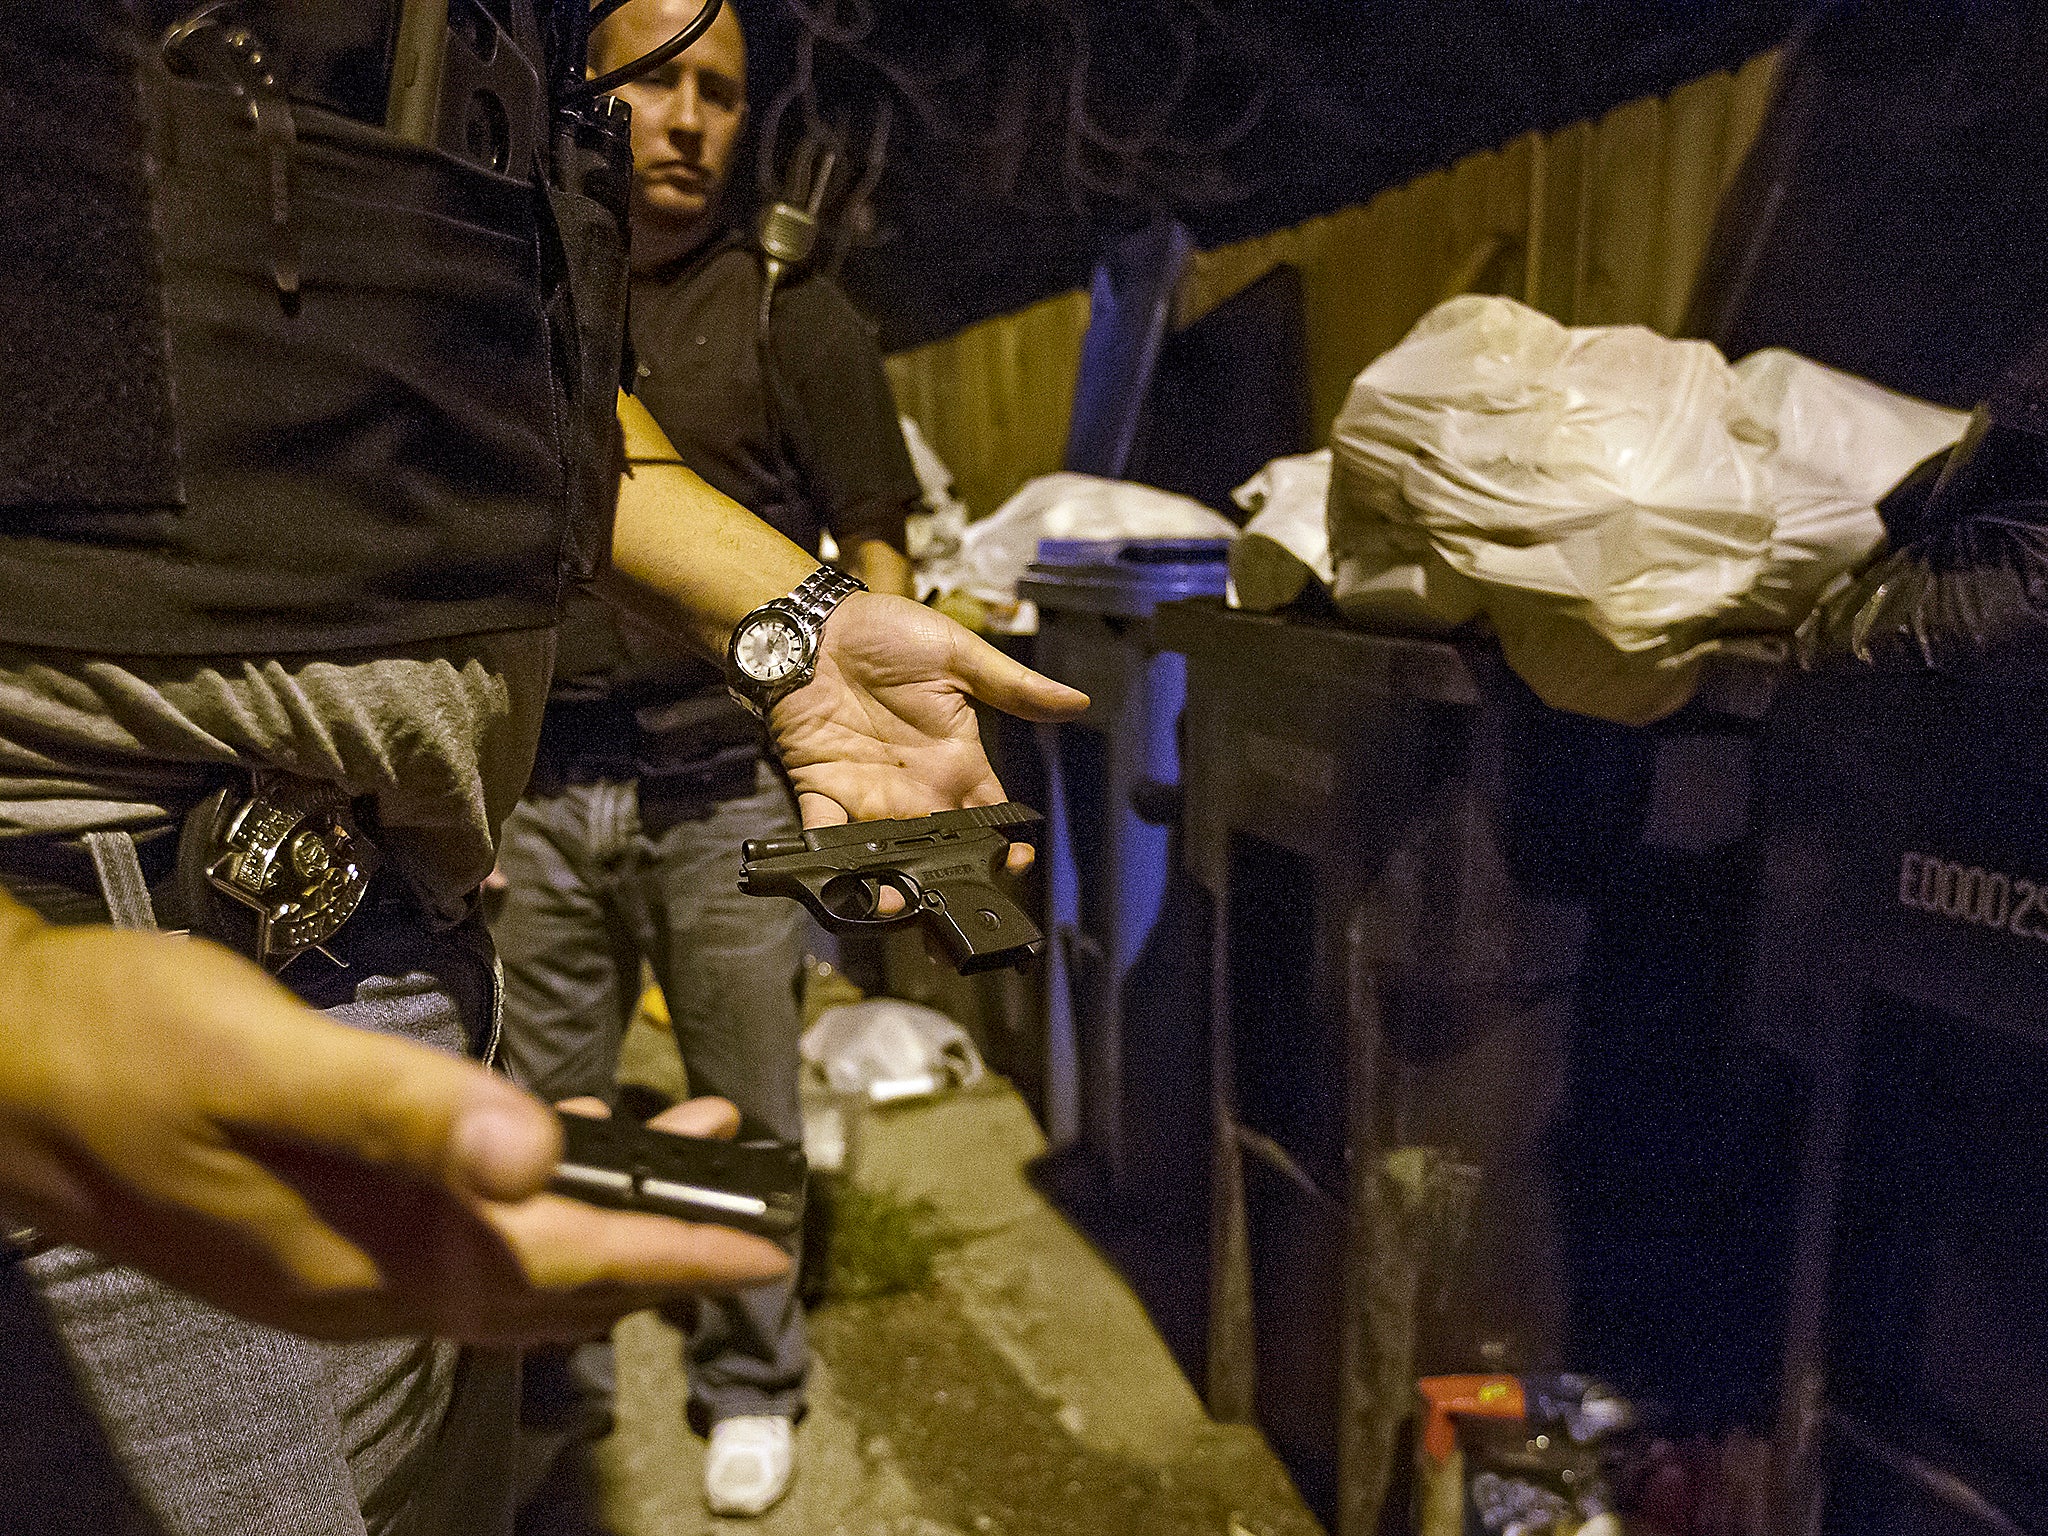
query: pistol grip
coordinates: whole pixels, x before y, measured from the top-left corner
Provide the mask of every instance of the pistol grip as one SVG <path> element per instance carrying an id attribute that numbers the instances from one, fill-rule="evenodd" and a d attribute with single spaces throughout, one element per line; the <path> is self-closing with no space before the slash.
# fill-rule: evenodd
<path id="1" fill-rule="evenodd" d="M 971 974 L 1007 966 L 1021 966 L 1042 947 L 1043 937 L 1036 925 L 1008 896 L 990 884 L 951 882 L 927 888 L 921 915 L 933 927 L 959 973 Z"/>

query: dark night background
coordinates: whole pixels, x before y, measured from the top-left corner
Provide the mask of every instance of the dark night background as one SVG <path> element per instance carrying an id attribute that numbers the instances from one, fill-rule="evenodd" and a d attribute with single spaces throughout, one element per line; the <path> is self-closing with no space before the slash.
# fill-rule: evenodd
<path id="1" fill-rule="evenodd" d="M 838 129 L 862 161 L 878 99 L 891 101 L 892 130 L 869 238 L 848 250 L 842 275 L 893 351 L 940 337 L 981 319 L 1081 285 L 1106 242 L 1164 210 L 1183 220 L 1206 247 L 1293 225 L 1530 130 L 1556 127 L 1742 61 L 1786 38 L 1807 6 L 1787 0 L 1160 0 L 736 0 L 750 34 L 756 127 L 772 130 L 784 166 L 806 115 Z M 797 75 L 810 86 L 777 115 L 776 102 Z M 799 44 L 804 31 L 824 35 L 803 72 Z"/>

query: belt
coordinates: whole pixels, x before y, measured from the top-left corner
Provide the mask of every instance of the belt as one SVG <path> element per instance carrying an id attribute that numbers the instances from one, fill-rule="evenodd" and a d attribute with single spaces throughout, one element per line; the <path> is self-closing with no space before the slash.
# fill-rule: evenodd
<path id="1" fill-rule="evenodd" d="M 544 716 L 532 774 L 532 786 L 538 793 L 557 793 L 568 785 L 631 780 L 638 772 L 638 730 L 632 712 L 612 698 L 583 701 L 550 700 Z"/>
<path id="2" fill-rule="evenodd" d="M 27 834 L 0 838 L 0 882 L 23 899 L 42 888 L 90 894 L 102 909 L 91 921 L 107 921 L 103 884 L 90 836 Z M 174 883 L 179 839 L 175 825 L 161 824 L 129 834 L 138 864 L 156 912 L 158 926 L 175 929 L 190 926 L 179 919 Z"/>
<path id="3" fill-rule="evenodd" d="M 554 796 L 571 787 L 606 782 L 637 782 L 643 801 L 685 802 L 709 808 L 718 802 L 750 794 L 763 748 L 756 734 L 736 742 L 708 734 L 698 740 L 687 733 L 648 732 L 629 710 L 609 701 L 593 704 L 550 703 L 529 781 L 530 793 Z"/>
<path id="4" fill-rule="evenodd" d="M 95 832 L 76 837 L 33 834 L 0 839 L 0 884 L 51 921 L 195 932 L 255 959 L 315 1006 L 332 1006 L 353 994 L 347 973 L 378 974 L 386 968 L 387 952 L 432 927 L 402 880 L 377 877 L 382 860 L 338 788 L 264 772 L 216 791 L 191 809 L 181 829 L 165 824 L 140 832 Z"/>

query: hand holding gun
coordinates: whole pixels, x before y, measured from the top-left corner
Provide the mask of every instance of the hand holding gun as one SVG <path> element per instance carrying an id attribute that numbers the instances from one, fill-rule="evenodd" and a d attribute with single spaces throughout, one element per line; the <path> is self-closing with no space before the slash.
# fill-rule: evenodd
<path id="1" fill-rule="evenodd" d="M 1039 813 L 1014 801 L 909 819 L 869 821 L 810 829 L 799 838 L 746 841 L 740 890 L 754 896 L 790 896 L 802 901 L 829 931 L 856 931 L 916 920 L 928 925 L 962 975 L 1024 963 L 1044 946 L 1041 931 L 995 883 L 1012 839 L 1004 830 L 1042 822 Z M 883 917 L 880 907 L 882 889 L 894 889 L 905 902 L 903 911 Z"/>

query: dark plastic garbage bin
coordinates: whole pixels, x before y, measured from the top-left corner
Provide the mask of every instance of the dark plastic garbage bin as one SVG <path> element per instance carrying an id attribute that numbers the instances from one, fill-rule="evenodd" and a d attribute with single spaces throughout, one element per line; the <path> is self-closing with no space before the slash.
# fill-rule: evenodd
<path id="1" fill-rule="evenodd" d="M 1189 656 L 1184 821 L 1188 865 L 1213 902 L 1212 1026 L 1216 1157 L 1208 1395 L 1215 1414 L 1260 1423 L 1311 1504 L 1340 1536 L 1376 1532 L 1418 1373 L 1646 1365 L 1646 1386 L 1684 1385 L 1726 1357 L 1711 1341 L 1727 1317 L 1686 1288 L 1734 1186 L 1719 1178 L 1717 1102 L 1740 995 L 1735 981 L 1750 837 L 1751 753 L 1777 668 L 1734 660 L 1710 669 L 1693 704 L 1654 730 L 1630 730 L 1545 709 L 1490 647 L 1399 637 L 1188 602 L 1158 610 L 1159 639 Z"/>
<path id="2" fill-rule="evenodd" d="M 2038 1529 L 2048 1490 L 2048 1420 L 2037 1385 L 2048 1373 L 2048 800 L 2040 761 L 2048 744 L 2048 697 L 2037 659 L 1957 678 L 1861 670 L 1800 680 L 1775 716 L 1765 767 L 1770 796 L 1752 1003 L 1761 1034 L 1791 1067 L 1788 1104 L 1810 1107 L 1785 1371 L 1779 1508 L 1772 1528 L 1786 1536 L 1867 1532 L 2004 1533 Z"/>

